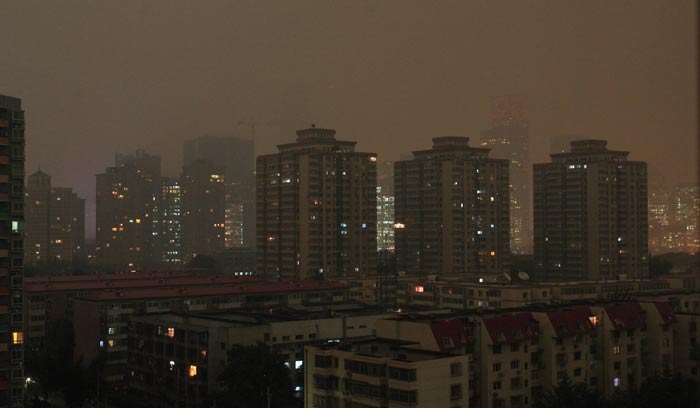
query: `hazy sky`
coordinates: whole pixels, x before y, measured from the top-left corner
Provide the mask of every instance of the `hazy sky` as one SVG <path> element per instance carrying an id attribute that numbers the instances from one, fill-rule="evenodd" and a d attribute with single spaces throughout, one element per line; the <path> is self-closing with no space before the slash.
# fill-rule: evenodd
<path id="1" fill-rule="evenodd" d="M 113 162 L 114 153 L 142 148 L 162 156 L 165 174 L 179 174 L 183 139 L 209 134 L 250 136 L 250 127 L 240 123 L 256 118 L 256 152 L 272 152 L 276 143 L 293 140 L 295 130 L 312 123 L 338 129 L 338 137 L 359 141 L 358 149 L 375 152 L 390 161 L 414 149 L 429 147 L 431 136 L 463 134 L 478 142 L 480 130 L 488 127 L 492 97 L 505 94 L 525 94 L 529 101 L 532 159 L 536 162 L 546 161 L 551 139 L 565 133 L 609 140 L 609 147 L 631 151 L 630 159 L 649 161 L 654 182 L 696 182 L 698 170 L 695 0 L 681 0 L 423 1 L 403 0 L 361 1 L 252 0 L 246 1 L 175 0 L 93 1 L 0 0 L 0 93 L 23 98 L 27 121 L 27 170 L 30 174 L 39 166 L 53 177 L 54 184 L 74 187 L 88 199 L 88 236 L 94 236 L 94 175 Z"/>

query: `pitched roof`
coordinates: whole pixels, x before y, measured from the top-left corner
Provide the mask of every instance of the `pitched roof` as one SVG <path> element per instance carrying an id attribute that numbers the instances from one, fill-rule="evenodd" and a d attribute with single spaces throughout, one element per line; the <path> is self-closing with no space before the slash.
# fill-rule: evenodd
<path id="1" fill-rule="evenodd" d="M 447 320 L 434 321 L 430 323 L 430 327 L 440 351 L 444 352 L 460 348 L 466 344 L 466 329 L 465 325 L 461 320 L 455 319 Z M 450 338 L 450 344 L 445 345 L 444 338 Z"/>
<path id="2" fill-rule="evenodd" d="M 501 344 L 517 343 L 530 338 L 536 335 L 538 331 L 537 323 L 530 312 L 521 312 L 521 313 L 492 317 L 483 319 L 483 322 L 489 334 L 494 345 Z"/>
<path id="3" fill-rule="evenodd" d="M 605 307 L 605 311 L 612 322 L 615 330 L 621 330 L 641 328 L 645 325 L 645 313 L 639 303 L 634 302 L 632 303 L 618 304 Z"/>
<path id="4" fill-rule="evenodd" d="M 663 302 L 655 302 L 654 303 L 659 314 L 660 315 L 664 325 L 673 322 L 674 318 L 673 313 L 673 309 L 672 305 L 668 302 Z"/>
<path id="5" fill-rule="evenodd" d="M 546 312 L 558 338 L 568 338 L 592 332 L 595 328 L 595 327 L 588 318 L 593 315 L 591 311 L 588 307 L 581 307 L 573 309 L 548 312 Z"/>

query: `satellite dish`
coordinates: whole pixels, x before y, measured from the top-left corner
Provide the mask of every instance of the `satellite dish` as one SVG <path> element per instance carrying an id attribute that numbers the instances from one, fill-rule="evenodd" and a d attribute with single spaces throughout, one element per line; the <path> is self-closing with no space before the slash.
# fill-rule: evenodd
<path id="1" fill-rule="evenodd" d="M 506 272 L 503 272 L 503 275 L 507 281 L 511 281 L 512 280 L 510 274 Z"/>
<path id="2" fill-rule="evenodd" d="M 519 273 L 518 271 L 518 278 L 524 281 L 526 281 L 530 279 L 529 275 L 525 272 L 524 271 L 520 271 Z"/>

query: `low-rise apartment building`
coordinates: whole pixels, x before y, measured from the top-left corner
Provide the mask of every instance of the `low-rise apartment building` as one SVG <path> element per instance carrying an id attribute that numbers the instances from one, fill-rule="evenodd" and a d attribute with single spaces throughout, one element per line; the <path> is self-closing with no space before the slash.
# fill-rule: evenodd
<path id="1" fill-rule="evenodd" d="M 307 407 L 320 408 L 380 407 L 396 408 L 409 406 L 414 407 L 468 407 L 469 379 L 467 356 L 416 349 L 413 342 L 379 339 L 340 343 L 331 343 L 321 346 L 310 346 L 305 348 L 305 360 L 307 364 L 305 371 L 304 401 Z"/>
<path id="2" fill-rule="evenodd" d="M 338 303 L 346 301 L 347 285 L 332 281 L 289 281 L 284 282 L 253 284 L 248 285 L 183 288 L 170 288 L 146 290 L 108 292 L 96 293 L 73 299 L 73 321 L 76 341 L 74 354 L 76 361 L 81 358 L 85 365 L 89 365 L 100 356 L 104 366 L 102 373 L 106 381 L 113 383 L 123 383 L 127 354 L 128 322 L 131 317 L 142 314 L 173 312 L 211 312 L 233 310 L 246 308 L 255 309 L 266 309 L 298 305 L 315 305 Z"/>
<path id="3" fill-rule="evenodd" d="M 169 313 L 133 317 L 129 323 L 128 360 L 128 382 L 132 393 L 138 396 L 145 406 L 162 406 L 200 407 L 207 397 L 221 388 L 216 378 L 224 370 L 230 348 L 234 345 L 254 345 L 260 342 L 266 344 L 285 357 L 286 363 L 294 373 L 304 365 L 303 346 L 343 341 L 350 338 L 367 338 L 375 333 L 374 324 L 378 319 L 392 315 L 381 309 L 344 305 L 330 308 L 301 307 L 278 309 L 268 313 L 234 312 L 203 315 Z"/>

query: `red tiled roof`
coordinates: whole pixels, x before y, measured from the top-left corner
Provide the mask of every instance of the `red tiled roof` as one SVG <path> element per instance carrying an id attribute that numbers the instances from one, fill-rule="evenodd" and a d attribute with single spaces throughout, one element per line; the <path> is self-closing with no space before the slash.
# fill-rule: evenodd
<path id="1" fill-rule="evenodd" d="M 669 324 L 674 320 L 673 313 L 673 309 L 672 305 L 668 302 L 654 302 L 657 310 L 664 324 Z"/>
<path id="2" fill-rule="evenodd" d="M 609 306 L 605 307 L 605 311 L 612 322 L 615 330 L 619 330 L 634 329 L 643 327 L 645 323 L 644 311 L 639 303 L 633 302 L 635 303 L 628 303 Z"/>
<path id="3" fill-rule="evenodd" d="M 484 318 L 483 322 L 489 334 L 494 345 L 501 344 L 517 343 L 530 338 L 537 334 L 537 323 L 530 312 L 523 312 L 515 314 L 488 318 Z"/>
<path id="4" fill-rule="evenodd" d="M 185 275 L 178 276 L 142 279 L 131 279 L 80 281 L 66 281 L 37 283 L 25 283 L 24 291 L 28 293 L 47 292 L 69 292 L 97 290 L 132 289 L 136 290 L 141 289 L 147 289 L 161 287 L 202 286 L 240 284 L 251 282 L 261 282 L 260 278 L 248 276 L 222 275 Z"/>
<path id="5" fill-rule="evenodd" d="M 466 344 L 466 329 L 464 323 L 456 319 L 451 320 L 435 321 L 430 323 L 430 327 L 434 336 L 440 351 L 444 352 L 460 348 Z M 443 339 L 449 337 L 451 341 L 451 345 L 445 345 Z"/>
<path id="6" fill-rule="evenodd" d="M 99 274 L 77 275 L 42 275 L 27 277 L 24 279 L 25 283 L 65 282 L 91 281 L 110 280 L 130 280 L 149 279 L 165 277 L 184 276 L 192 276 L 192 274 L 184 271 L 153 271 L 149 272 L 129 273 Z"/>
<path id="7" fill-rule="evenodd" d="M 78 299 L 97 301 L 128 300 L 179 298 L 207 297 L 212 296 L 226 296 L 242 294 L 268 294 L 298 292 L 308 292 L 320 290 L 345 289 L 349 286 L 343 282 L 331 281 L 302 280 L 304 281 L 293 281 L 253 284 L 246 286 L 214 286 L 189 288 L 169 288 L 146 290 L 137 290 L 126 292 L 98 292 L 78 297 Z"/>
<path id="8" fill-rule="evenodd" d="M 595 327 L 588 318 L 593 315 L 591 311 L 588 307 L 581 307 L 576 309 L 547 312 L 547 315 L 556 333 L 557 337 L 562 338 L 569 338 L 592 332 L 595 328 Z"/>

